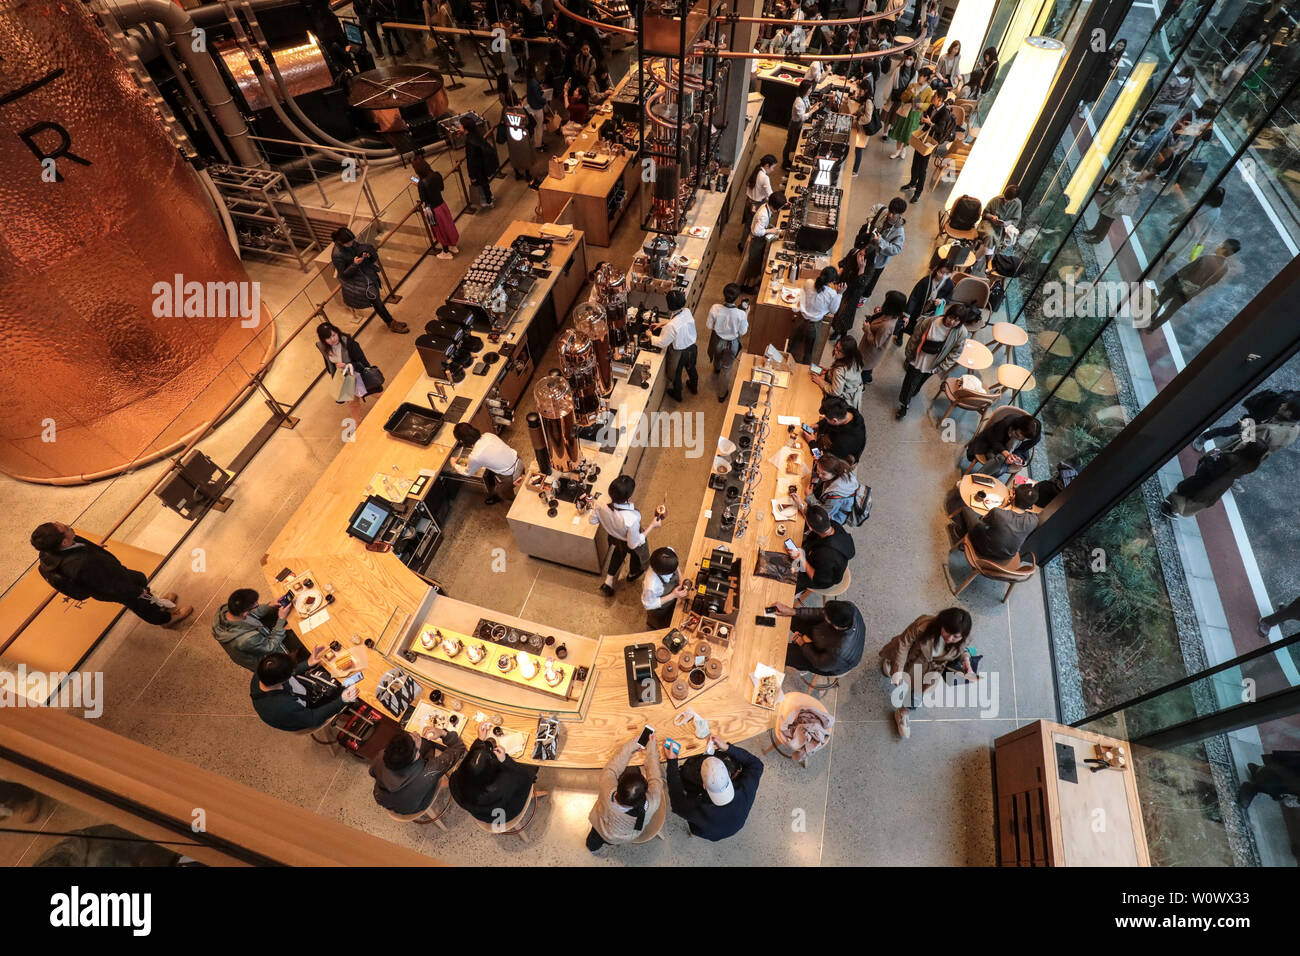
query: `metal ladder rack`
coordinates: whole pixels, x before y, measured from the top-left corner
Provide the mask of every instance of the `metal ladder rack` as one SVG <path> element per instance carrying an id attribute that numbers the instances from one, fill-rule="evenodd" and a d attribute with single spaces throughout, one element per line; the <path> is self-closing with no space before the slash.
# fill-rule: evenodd
<path id="1" fill-rule="evenodd" d="M 241 254 L 248 253 L 294 260 L 304 272 L 319 245 L 313 234 L 310 222 L 282 172 L 230 165 L 211 165 L 208 171 L 236 225 Z M 296 233 L 281 213 L 277 197 L 291 199 L 301 227 Z"/>

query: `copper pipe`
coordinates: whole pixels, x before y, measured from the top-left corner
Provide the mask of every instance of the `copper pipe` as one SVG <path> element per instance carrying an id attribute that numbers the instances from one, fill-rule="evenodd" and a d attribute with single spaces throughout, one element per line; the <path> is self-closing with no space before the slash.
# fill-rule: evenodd
<path id="1" fill-rule="evenodd" d="M 554 0 L 554 7 L 566 16 L 578 22 L 595 28 L 602 31 L 606 31 L 635 37 L 637 31 L 635 29 L 620 27 L 592 20 L 578 15 L 566 7 L 558 0 Z"/>
<path id="2" fill-rule="evenodd" d="M 873 14 L 856 17 L 836 19 L 801 20 L 760 17 L 719 16 L 712 19 L 716 22 L 736 22 L 770 24 L 802 23 L 819 27 L 872 21 L 882 19 L 901 14 L 907 6 L 901 2 L 898 6 Z"/>

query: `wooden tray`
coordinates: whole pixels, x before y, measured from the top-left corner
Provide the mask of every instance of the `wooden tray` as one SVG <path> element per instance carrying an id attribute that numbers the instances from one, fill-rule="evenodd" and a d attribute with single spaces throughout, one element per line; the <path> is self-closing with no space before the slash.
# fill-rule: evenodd
<path id="1" fill-rule="evenodd" d="M 685 699 L 679 700 L 673 696 L 671 690 L 673 682 L 664 680 L 662 674 L 666 664 L 677 660 L 680 654 L 675 655 L 667 662 L 661 664 L 656 661 L 655 672 L 663 690 L 663 699 L 671 703 L 675 709 L 681 709 L 712 689 L 726 682 L 731 677 L 731 647 L 711 640 L 709 642 L 712 649 L 711 658 L 721 660 L 724 666 L 722 677 L 714 679 L 706 678 L 704 685 L 697 689 L 692 688 Z M 680 679 L 685 679 L 685 674 L 679 674 Z"/>
<path id="2" fill-rule="evenodd" d="M 558 698 L 567 699 L 576 674 L 576 666 L 556 660 L 555 665 L 563 674 L 563 679 L 553 687 L 547 683 L 544 677 L 544 658 L 534 655 L 538 662 L 537 674 L 531 679 L 522 678 L 517 664 L 505 673 L 497 667 L 497 660 L 502 657 L 514 656 L 518 651 L 499 646 L 489 641 L 481 641 L 464 634 L 430 624 L 421 628 L 420 635 L 412 642 L 411 651 L 434 660 L 518 686 L 541 692 Z M 422 635 L 439 630 L 444 637 L 456 637 L 465 647 L 454 657 L 447 656 L 439 639 L 430 650 L 421 645 Z M 487 651 L 486 657 L 478 664 L 471 663 L 466 648 L 470 642 L 482 643 Z"/>

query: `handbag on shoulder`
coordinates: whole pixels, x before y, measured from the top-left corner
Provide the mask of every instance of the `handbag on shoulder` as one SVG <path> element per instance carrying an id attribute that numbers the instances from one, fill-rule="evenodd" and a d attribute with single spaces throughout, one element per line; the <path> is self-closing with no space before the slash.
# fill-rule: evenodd
<path id="1" fill-rule="evenodd" d="M 383 385 L 385 380 L 382 372 L 377 366 L 364 366 L 360 371 L 360 375 L 366 390 L 367 394 L 375 394 L 383 391 Z"/>

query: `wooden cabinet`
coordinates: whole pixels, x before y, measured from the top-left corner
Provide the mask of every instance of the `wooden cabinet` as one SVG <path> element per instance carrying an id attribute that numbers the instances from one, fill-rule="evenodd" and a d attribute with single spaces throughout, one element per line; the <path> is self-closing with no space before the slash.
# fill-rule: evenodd
<path id="1" fill-rule="evenodd" d="M 1150 866 L 1135 778 L 1131 749 L 1123 741 L 1045 721 L 1039 721 L 995 740 L 995 764 L 998 859 L 1001 866 Z M 1127 768 L 1094 770 L 1083 761 L 1094 756 L 1096 745 L 1126 746 Z"/>

